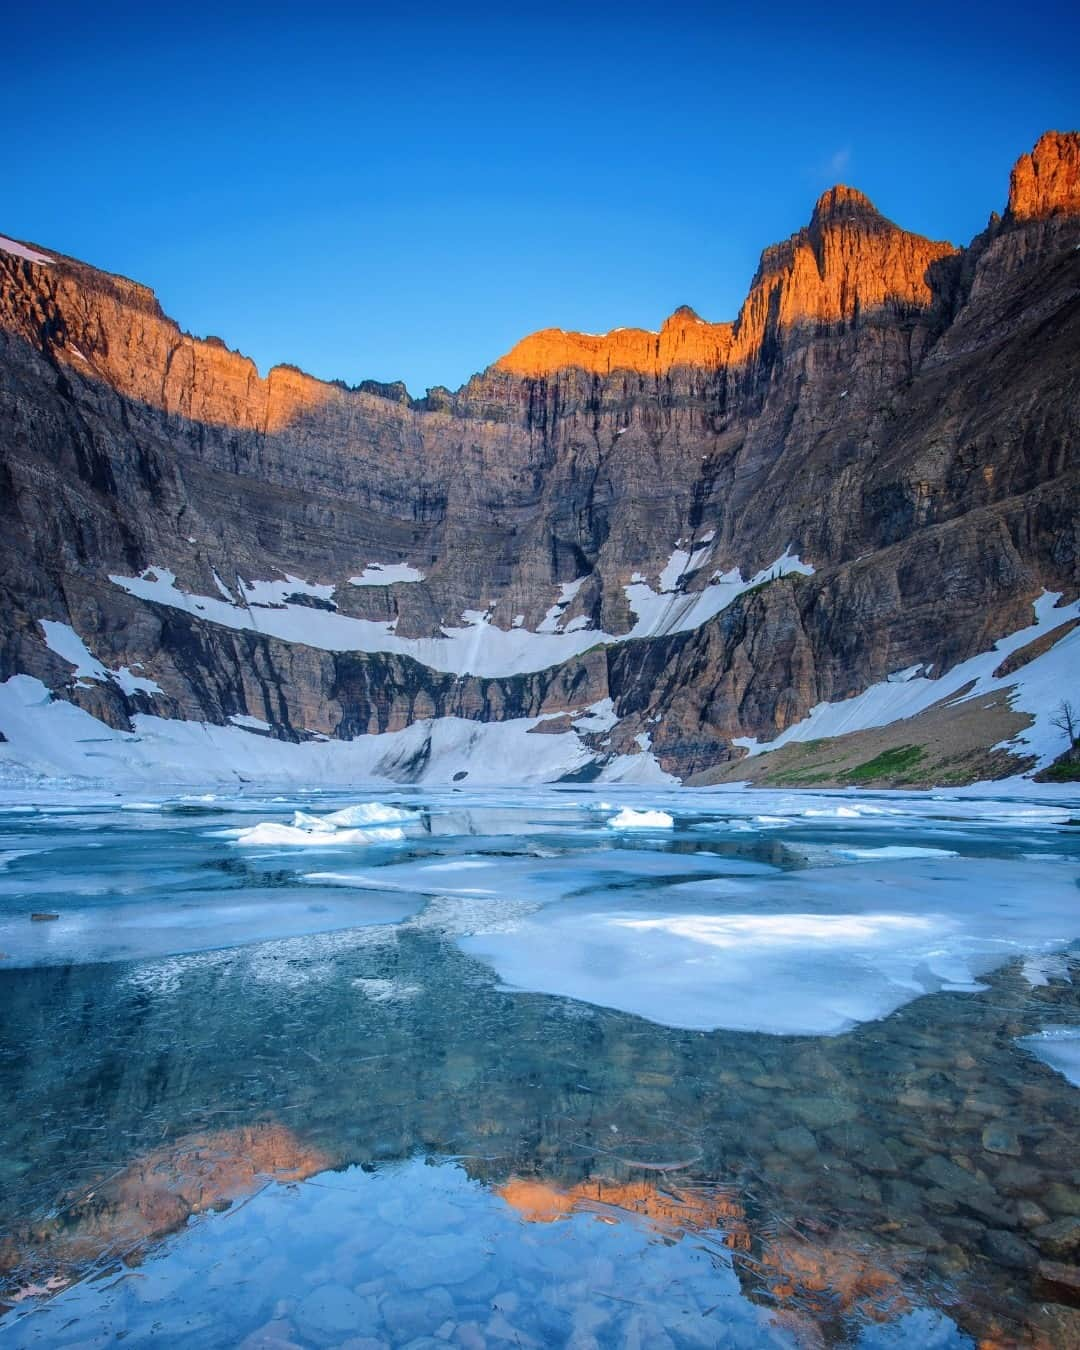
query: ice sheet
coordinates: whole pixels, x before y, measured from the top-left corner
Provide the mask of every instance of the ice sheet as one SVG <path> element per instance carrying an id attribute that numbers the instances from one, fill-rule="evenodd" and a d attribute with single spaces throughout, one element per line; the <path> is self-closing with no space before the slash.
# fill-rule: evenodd
<path id="1" fill-rule="evenodd" d="M 1062 1075 L 1075 1086 L 1080 1087 L 1080 1027 L 1048 1026 L 1038 1035 L 1018 1038 L 1017 1043 Z"/>

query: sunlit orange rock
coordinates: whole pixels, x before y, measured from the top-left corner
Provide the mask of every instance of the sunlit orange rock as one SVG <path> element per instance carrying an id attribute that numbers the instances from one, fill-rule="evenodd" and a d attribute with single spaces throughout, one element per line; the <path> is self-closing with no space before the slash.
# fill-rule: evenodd
<path id="1" fill-rule="evenodd" d="M 1011 173 L 1008 213 L 1015 219 L 1041 218 L 1053 215 L 1080 214 L 1080 133 L 1048 131 L 1039 140 L 1031 152 L 1020 157 Z"/>
<path id="2" fill-rule="evenodd" d="M 538 378 L 562 368 L 573 367 L 604 376 L 619 370 L 628 370 L 656 377 L 676 366 L 684 365 L 717 368 L 728 364 L 732 345 L 733 325 L 729 323 L 711 324 L 701 319 L 686 305 L 670 316 L 657 332 L 634 328 L 621 328 L 599 335 L 548 329 L 527 336 L 495 364 L 495 368 L 527 378 Z"/>
<path id="3" fill-rule="evenodd" d="M 675 367 L 690 366 L 718 369 L 752 361 L 769 338 L 804 323 L 829 324 L 853 320 L 858 314 L 886 307 L 927 308 L 934 298 L 927 273 L 934 262 L 956 251 L 953 246 L 904 231 L 880 214 L 863 193 L 838 184 L 819 198 L 809 225 L 785 241 L 766 249 L 736 323 L 707 323 L 684 305 L 655 332 L 632 328 L 596 335 L 549 329 L 529 335 L 496 363 L 496 368 L 527 378 L 539 378 L 571 366 L 600 376 L 623 370 L 658 377 Z"/>

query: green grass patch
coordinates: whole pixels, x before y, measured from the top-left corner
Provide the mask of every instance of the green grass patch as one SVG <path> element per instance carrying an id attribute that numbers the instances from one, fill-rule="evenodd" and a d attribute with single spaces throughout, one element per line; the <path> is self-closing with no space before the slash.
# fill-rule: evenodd
<path id="1" fill-rule="evenodd" d="M 863 783 L 885 778 L 896 778 L 909 773 L 917 767 L 925 756 L 924 748 L 916 745 L 907 745 L 888 750 L 846 772 L 843 778 L 853 783 Z"/>
<path id="2" fill-rule="evenodd" d="M 1080 762 L 1059 761 L 1050 766 L 1037 776 L 1039 781 L 1062 782 L 1080 782 Z"/>

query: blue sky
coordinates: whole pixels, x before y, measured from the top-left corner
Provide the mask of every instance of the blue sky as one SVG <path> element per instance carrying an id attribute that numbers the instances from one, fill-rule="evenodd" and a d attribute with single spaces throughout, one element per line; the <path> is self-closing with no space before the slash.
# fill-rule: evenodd
<path id="1" fill-rule="evenodd" d="M 734 317 L 763 247 L 803 225 L 819 192 L 837 180 L 861 187 L 893 220 L 930 236 L 965 243 L 1005 201 L 1009 167 L 1044 129 L 1080 127 L 1080 12 L 1075 5 L 935 5 L 729 6 L 695 4 L 469 5 L 80 5 L 61 3 L 6 12 L 0 106 L 9 154 L 0 187 L 0 229 L 151 284 L 167 312 L 193 333 L 219 335 L 267 367 L 288 360 L 326 379 L 403 378 L 415 394 L 438 382 L 456 386 L 536 327 L 654 326 L 685 302 L 713 321 Z"/>

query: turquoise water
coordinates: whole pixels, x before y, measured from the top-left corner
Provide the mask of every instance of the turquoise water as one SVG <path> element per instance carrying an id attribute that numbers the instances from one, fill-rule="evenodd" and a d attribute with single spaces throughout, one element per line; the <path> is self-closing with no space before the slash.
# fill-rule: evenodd
<path id="1" fill-rule="evenodd" d="M 1039 1272 L 1039 1262 L 1070 1260 L 1069 1220 L 1080 1213 L 1077 1088 L 1023 1038 L 1080 1025 L 1073 942 L 1080 852 L 1068 809 L 899 797 L 858 798 L 887 814 L 838 815 L 846 797 L 552 793 L 399 795 L 401 838 L 252 846 L 237 832 L 372 799 L 366 795 L 130 803 L 68 799 L 0 815 L 0 1180 L 0 1340 L 9 1345 L 462 1345 L 969 1345 L 984 1337 L 1064 1346 L 1077 1334 L 1077 1313 Z M 607 823 L 621 804 L 668 810 L 670 828 L 618 831 Z"/>

